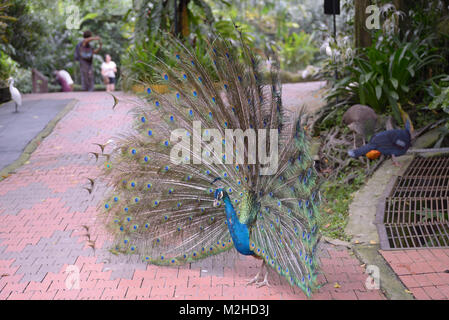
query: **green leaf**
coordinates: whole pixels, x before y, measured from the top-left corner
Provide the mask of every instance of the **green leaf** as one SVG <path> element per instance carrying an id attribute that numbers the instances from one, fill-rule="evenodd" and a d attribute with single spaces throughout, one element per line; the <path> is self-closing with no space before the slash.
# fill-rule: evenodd
<path id="1" fill-rule="evenodd" d="M 396 91 L 390 91 L 389 93 L 391 97 L 395 99 L 395 100 L 399 100 L 399 96 Z"/>
<path id="2" fill-rule="evenodd" d="M 390 81 L 395 89 L 399 88 L 398 87 L 398 80 L 394 78 L 391 78 Z"/>
<path id="3" fill-rule="evenodd" d="M 97 13 L 90 13 L 86 14 L 81 20 L 81 24 L 82 23 L 87 20 L 91 20 L 96 18 L 99 14 Z"/>
<path id="4" fill-rule="evenodd" d="M 379 101 L 382 95 L 382 89 L 380 85 L 377 85 L 375 88 L 376 92 L 376 96 Z"/>
<path id="5" fill-rule="evenodd" d="M 369 82 L 372 76 L 373 76 L 373 72 L 370 72 L 366 74 L 365 77 L 365 83 Z"/>

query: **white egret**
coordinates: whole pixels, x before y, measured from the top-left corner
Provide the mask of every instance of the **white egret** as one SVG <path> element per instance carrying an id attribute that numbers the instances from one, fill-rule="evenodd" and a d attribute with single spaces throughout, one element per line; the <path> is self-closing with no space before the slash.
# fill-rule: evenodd
<path id="1" fill-rule="evenodd" d="M 9 88 L 11 96 L 15 103 L 15 110 L 16 114 L 18 111 L 18 107 L 22 105 L 22 99 L 20 91 L 16 88 L 14 86 L 14 80 L 13 78 L 9 78 Z"/>

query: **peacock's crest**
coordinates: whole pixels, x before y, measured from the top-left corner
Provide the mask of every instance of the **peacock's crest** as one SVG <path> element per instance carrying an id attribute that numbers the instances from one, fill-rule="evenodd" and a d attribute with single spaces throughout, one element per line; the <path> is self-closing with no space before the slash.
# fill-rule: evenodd
<path id="1" fill-rule="evenodd" d="M 217 35 L 208 42 L 208 56 L 200 57 L 175 38 L 170 38 L 172 51 L 163 51 L 166 57 L 150 67 L 160 76 L 158 82 L 146 84 L 148 88 L 134 110 L 134 131 L 121 137 L 103 169 L 103 175 L 112 187 L 112 192 L 101 205 L 108 229 L 117 240 L 113 252 L 140 255 L 145 262 L 163 265 L 176 265 L 194 261 L 232 248 L 239 235 L 232 234 L 231 225 L 236 222 L 226 217 L 228 212 L 235 212 L 238 222 L 248 229 L 247 240 L 250 252 L 263 258 L 268 265 L 309 294 L 316 288 L 317 265 L 316 252 L 319 235 L 320 216 L 317 178 L 309 152 L 309 142 L 301 121 L 301 113 L 291 113 L 282 106 L 280 81 L 276 63 L 271 71 L 271 84 L 266 85 L 258 67 L 259 60 L 242 40 L 236 47 Z M 163 84 L 169 87 L 169 93 L 159 94 L 153 84 Z M 223 198 L 217 199 L 217 189 L 222 190 Z"/>

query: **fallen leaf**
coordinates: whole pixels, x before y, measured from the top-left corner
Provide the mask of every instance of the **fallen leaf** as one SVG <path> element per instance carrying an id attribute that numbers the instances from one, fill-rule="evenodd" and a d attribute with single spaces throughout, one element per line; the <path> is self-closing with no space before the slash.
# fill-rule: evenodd
<path id="1" fill-rule="evenodd" d="M 371 241 L 368 243 L 372 244 L 376 244 L 377 242 L 373 240 L 369 240 Z"/>
<path id="2" fill-rule="evenodd" d="M 404 291 L 407 293 L 412 294 L 412 292 L 406 289 Z"/>
<path id="3" fill-rule="evenodd" d="M 360 243 L 359 240 L 355 240 L 354 242 L 355 244 L 359 244 Z"/>
<path id="4" fill-rule="evenodd" d="M 334 284 L 334 288 L 341 288 L 341 287 L 337 282 Z"/>
<path id="5" fill-rule="evenodd" d="M 330 223 L 329 223 L 325 225 L 324 228 L 327 229 L 330 225 Z"/>

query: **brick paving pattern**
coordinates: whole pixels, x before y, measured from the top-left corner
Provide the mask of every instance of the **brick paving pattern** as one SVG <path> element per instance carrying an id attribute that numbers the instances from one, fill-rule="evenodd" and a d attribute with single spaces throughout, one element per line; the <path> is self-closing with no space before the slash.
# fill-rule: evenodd
<path id="1" fill-rule="evenodd" d="M 36 149 L 29 160 L 13 174 L 0 182 L 0 299 L 225 299 L 307 299 L 299 289 L 291 287 L 274 272 L 269 275 L 270 287 L 245 286 L 246 281 L 257 273 L 261 262 L 251 257 L 241 256 L 234 250 L 182 267 L 159 267 L 142 263 L 135 257 L 116 256 L 109 253 L 110 240 L 105 233 L 97 216 L 96 207 L 105 190 L 105 186 L 96 185 L 91 195 L 84 189 L 88 184 L 87 177 L 94 177 L 98 172 L 98 164 L 88 152 L 98 151 L 92 143 L 103 143 L 115 135 L 128 130 L 131 123 L 131 115 L 127 113 L 133 105 L 123 102 L 112 111 L 112 97 L 103 92 L 89 93 L 67 93 L 28 95 L 24 99 L 66 99 L 75 98 L 80 101 L 56 126 L 53 131 Z M 324 284 L 312 299 L 386 299 L 379 290 L 367 290 L 365 286 L 366 274 L 360 263 L 347 249 L 323 244 L 319 251 L 323 272 L 319 279 Z M 437 288 L 441 297 L 448 294 L 431 278 L 431 285 L 423 287 L 419 294 L 437 297 Z M 95 250 L 88 245 L 84 225 L 89 227 L 90 240 L 95 241 Z M 79 283 L 73 281 L 73 273 L 79 271 Z M 120 98 L 133 98 L 120 93 Z"/>
<path id="2" fill-rule="evenodd" d="M 416 299 L 449 300 L 449 249 L 419 249 L 417 250 L 382 251 L 380 252 L 403 283 L 414 296 Z"/>

